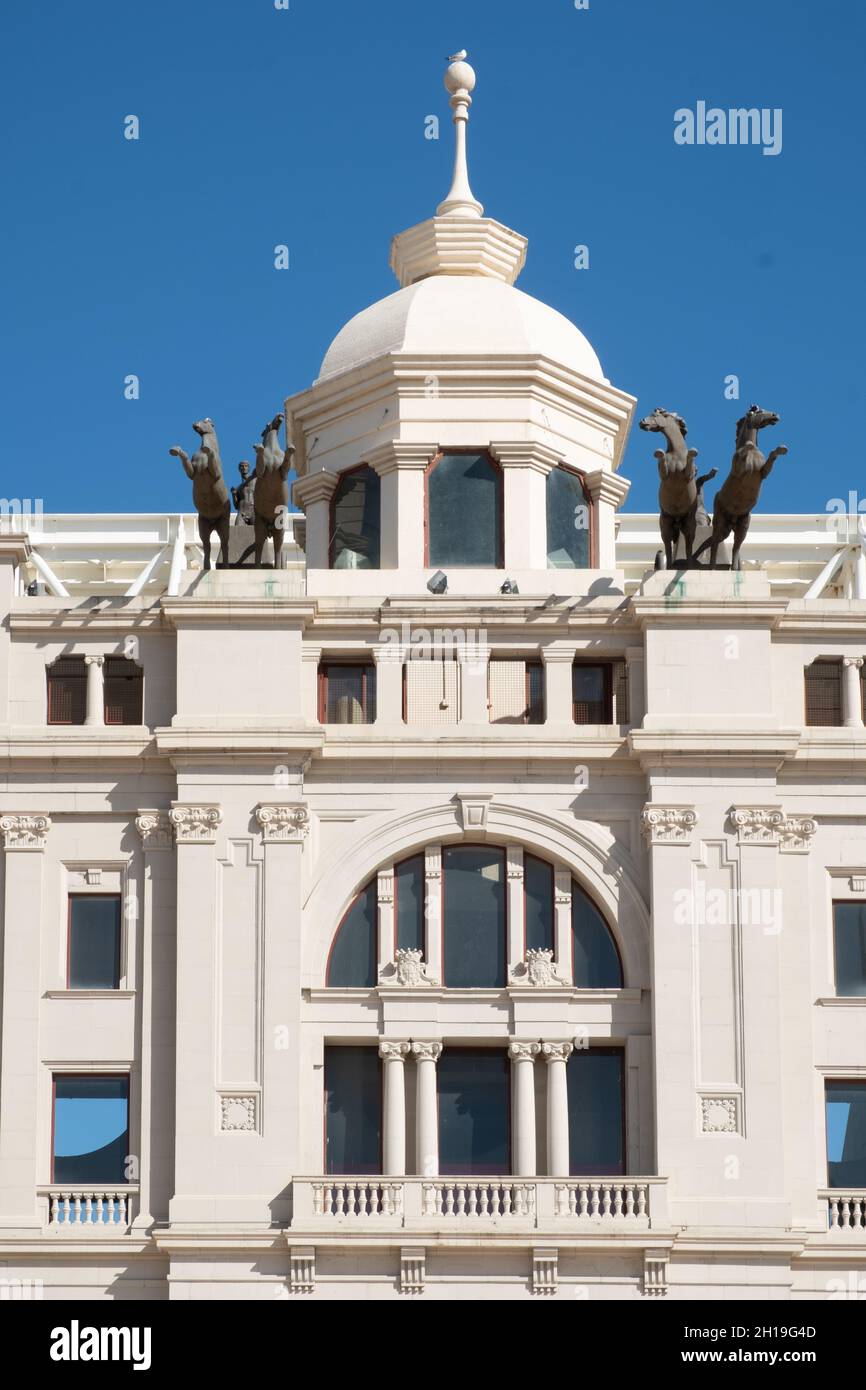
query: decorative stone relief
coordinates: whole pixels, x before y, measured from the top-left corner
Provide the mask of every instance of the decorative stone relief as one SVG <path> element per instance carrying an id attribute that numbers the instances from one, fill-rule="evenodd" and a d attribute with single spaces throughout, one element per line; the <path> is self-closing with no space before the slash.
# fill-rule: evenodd
<path id="1" fill-rule="evenodd" d="M 290 1288 L 293 1293 L 313 1293 L 315 1289 L 316 1276 L 315 1271 L 315 1247 L 290 1247 Z"/>
<path id="2" fill-rule="evenodd" d="M 852 892 L 861 893 L 866 891 L 866 877 L 852 876 L 850 880 L 850 888 Z"/>
<path id="3" fill-rule="evenodd" d="M 219 806 L 175 805 L 169 812 L 169 818 L 174 828 L 177 842 L 215 844 L 216 832 L 222 820 L 222 812 Z"/>
<path id="4" fill-rule="evenodd" d="M 702 1132 L 713 1134 L 740 1134 L 739 1114 L 740 1100 L 739 1095 L 704 1095 L 700 1097 L 701 1125 Z"/>
<path id="5" fill-rule="evenodd" d="M 50 816 L 39 814 L 8 814 L 0 817 L 0 831 L 3 835 L 6 850 L 45 850 L 47 834 L 51 827 Z"/>
<path id="6" fill-rule="evenodd" d="M 147 850 L 167 850 L 173 848 L 172 823 L 167 812 L 159 810 L 140 811 L 136 818 L 136 828 L 142 840 L 143 848 Z"/>
<path id="7" fill-rule="evenodd" d="M 426 1250 L 422 1247 L 402 1247 L 400 1253 L 400 1293 L 416 1294 L 424 1292 L 426 1276 Z"/>
<path id="8" fill-rule="evenodd" d="M 558 1249 L 551 1247 L 539 1247 L 532 1250 L 532 1293 L 542 1295 L 555 1295 L 558 1287 Z"/>
<path id="9" fill-rule="evenodd" d="M 694 808 L 690 806 L 663 806 L 650 803 L 643 808 L 641 819 L 642 832 L 649 845 L 666 844 L 676 844 L 687 845 L 691 843 L 692 835 L 698 819 Z"/>
<path id="10" fill-rule="evenodd" d="M 781 826 L 785 818 L 780 805 L 733 807 L 729 814 L 732 827 L 736 830 L 739 844 L 754 844 L 777 845 Z"/>
<path id="11" fill-rule="evenodd" d="M 545 1041 L 540 1044 L 540 1053 L 548 1063 L 555 1062 L 566 1062 L 573 1051 L 573 1044 L 569 1041 Z"/>
<path id="12" fill-rule="evenodd" d="M 514 1061 L 520 1061 L 525 1060 L 534 1061 L 540 1050 L 540 1044 L 537 1042 L 525 1041 L 512 1038 L 509 1042 L 509 1056 Z"/>
<path id="13" fill-rule="evenodd" d="M 811 841 L 818 829 L 817 821 L 809 817 L 797 817 L 789 816 L 784 818 L 780 830 L 779 848 L 781 853 L 808 853 L 811 847 Z"/>
<path id="14" fill-rule="evenodd" d="M 464 833 L 486 834 L 488 823 L 489 806 L 492 800 L 492 794 L 479 794 L 471 795 L 457 792 L 457 798 L 460 808 L 461 823 Z"/>
<path id="15" fill-rule="evenodd" d="M 277 804 L 263 804 L 258 806 L 255 813 L 257 821 L 262 829 L 264 841 L 274 843 L 303 843 L 309 832 L 310 821 L 308 805 L 302 802 Z"/>
<path id="16" fill-rule="evenodd" d="M 516 983 L 539 987 L 563 986 L 569 983 L 560 974 L 554 962 L 554 952 L 548 948 L 530 948 L 527 952 L 525 961 L 516 965 L 512 973 L 512 980 Z"/>
<path id="17" fill-rule="evenodd" d="M 379 1039 L 379 1057 L 386 1061 L 395 1060 L 403 1061 L 410 1051 L 411 1045 L 409 1041 Z"/>
<path id="18" fill-rule="evenodd" d="M 257 1094 L 223 1094 L 220 1098 L 220 1128 L 222 1132 L 257 1132 L 257 1121 L 258 1099 Z"/>
<path id="19" fill-rule="evenodd" d="M 523 848 L 520 846 L 508 845 L 506 848 L 506 859 L 507 875 L 508 879 L 518 880 L 522 880 L 524 876 L 524 871 Z"/>
<path id="20" fill-rule="evenodd" d="M 644 1254 L 643 1279 L 642 1293 L 646 1296 L 665 1296 L 667 1292 L 667 1268 L 669 1256 L 667 1250 L 651 1249 L 645 1249 Z"/>
<path id="21" fill-rule="evenodd" d="M 441 1042 L 433 1041 L 413 1041 L 411 1046 L 412 1054 L 419 1060 L 431 1060 L 437 1063 L 442 1051 L 442 1046 Z"/>
<path id="22" fill-rule="evenodd" d="M 419 949 L 401 948 L 397 950 L 394 962 L 394 973 L 393 982 L 402 987 L 428 986 L 434 982 L 427 974 L 427 967 L 423 961 L 422 953 Z"/>
<path id="23" fill-rule="evenodd" d="M 380 870 L 377 876 L 377 901 L 380 903 L 392 903 L 394 895 L 394 876 L 393 869 Z"/>

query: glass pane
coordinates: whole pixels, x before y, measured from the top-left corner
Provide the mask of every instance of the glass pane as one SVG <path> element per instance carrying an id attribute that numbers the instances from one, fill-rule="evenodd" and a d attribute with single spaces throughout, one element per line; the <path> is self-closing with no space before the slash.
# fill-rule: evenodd
<path id="1" fill-rule="evenodd" d="M 836 993 L 840 996 L 866 996 L 866 904 L 848 902 L 834 904 L 834 928 Z"/>
<path id="2" fill-rule="evenodd" d="M 603 724 L 609 722 L 606 698 L 606 667 L 596 666 L 576 664 L 573 668 L 574 721 L 579 724 Z"/>
<path id="3" fill-rule="evenodd" d="M 338 931 L 332 947 L 326 984 L 335 987 L 373 987 L 376 981 L 377 945 L 377 886 L 375 878 L 361 892 L 349 909 Z"/>
<path id="4" fill-rule="evenodd" d="M 398 948 L 424 951 L 424 855 L 418 855 L 397 865 L 395 869 L 395 883 L 397 943 Z"/>
<path id="5" fill-rule="evenodd" d="M 68 984 L 70 989 L 116 989 L 119 984 L 120 954 L 120 898 L 106 895 L 84 896 L 74 895 L 69 897 L 69 957 Z"/>
<path id="6" fill-rule="evenodd" d="M 58 658 L 48 670 L 48 724 L 84 724 L 86 712 L 86 668 L 83 657 Z"/>
<path id="7" fill-rule="evenodd" d="M 818 661 L 807 667 L 805 672 L 806 688 L 806 725 L 811 726 L 835 727 L 842 724 L 841 699 L 842 667 L 840 662 Z"/>
<path id="8" fill-rule="evenodd" d="M 143 672 L 135 662 L 127 658 L 107 657 L 104 666 L 104 716 L 106 724 L 139 725 L 142 721 Z"/>
<path id="9" fill-rule="evenodd" d="M 505 911 L 503 858 L 502 851 L 485 847 L 462 846 L 443 850 L 444 894 L 444 973 L 446 986 L 451 988 L 470 987 L 494 988 L 505 985 Z"/>
<path id="10" fill-rule="evenodd" d="M 554 949 L 553 891 L 553 869 L 551 865 L 530 855 L 524 855 L 525 920 L 526 949 Z"/>
<path id="11" fill-rule="evenodd" d="M 375 1174 L 381 1172 L 381 1117 L 382 1101 L 380 1060 L 377 1049 L 372 1047 L 325 1047 L 326 1172 L 330 1174 Z"/>
<path id="12" fill-rule="evenodd" d="M 625 1140 L 623 1114 L 623 1057 L 620 1051 L 574 1051 L 567 1061 L 567 1080 L 569 1123 L 569 1157 L 570 1173 L 574 1175 L 616 1175 L 624 1173 Z"/>
<path id="13" fill-rule="evenodd" d="M 590 568 L 590 511 L 579 476 L 562 468 L 554 468 L 548 475 L 546 484 L 547 518 L 547 562 L 549 568 Z"/>
<path id="14" fill-rule="evenodd" d="M 332 569 L 352 568 L 375 569 L 380 566 L 380 478 L 373 469 L 365 466 L 343 477 L 334 494 L 332 510 Z"/>
<path id="15" fill-rule="evenodd" d="M 445 1048 L 438 1062 L 440 1167 L 441 1174 L 464 1175 L 478 1174 L 503 1175 L 510 1172 L 509 1131 L 509 1076 L 507 1054 L 498 1050 L 457 1050 Z"/>
<path id="16" fill-rule="evenodd" d="M 572 879 L 572 920 L 573 976 L 575 988 L 622 988 L 622 975 L 618 952 L 606 922 L 596 907 L 576 882 Z"/>
<path id="17" fill-rule="evenodd" d="M 828 1166 L 828 1186 L 836 1188 L 866 1188 L 866 1085 L 852 1082 L 828 1081 L 826 1085 L 826 1111 Z"/>
<path id="18" fill-rule="evenodd" d="M 451 565 L 496 567 L 500 564 L 501 538 L 500 473 L 485 454 L 456 454 L 443 456 L 428 472 L 428 559 L 431 566 Z"/>
<path id="19" fill-rule="evenodd" d="M 125 1168 L 128 1151 L 128 1079 L 124 1077 L 56 1077 L 55 1081 L 53 1182 L 60 1184 L 75 1183 L 123 1183 L 127 1181 Z"/>
<path id="20" fill-rule="evenodd" d="M 326 722 L 332 724 L 361 724 L 367 722 L 364 701 L 366 668 L 362 666 L 333 665 L 326 668 L 327 694 Z"/>
<path id="21" fill-rule="evenodd" d="M 531 724 L 542 724 L 545 719 L 544 681 L 544 670 L 542 665 L 530 663 L 527 666 L 528 699 L 527 722 Z"/>

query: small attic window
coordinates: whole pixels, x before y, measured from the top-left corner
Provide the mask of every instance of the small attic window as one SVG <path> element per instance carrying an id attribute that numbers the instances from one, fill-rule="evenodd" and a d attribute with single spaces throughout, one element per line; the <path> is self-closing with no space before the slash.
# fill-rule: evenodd
<path id="1" fill-rule="evenodd" d="M 380 477 L 367 463 L 342 474 L 331 504 L 331 532 L 330 563 L 331 569 L 380 569 Z"/>

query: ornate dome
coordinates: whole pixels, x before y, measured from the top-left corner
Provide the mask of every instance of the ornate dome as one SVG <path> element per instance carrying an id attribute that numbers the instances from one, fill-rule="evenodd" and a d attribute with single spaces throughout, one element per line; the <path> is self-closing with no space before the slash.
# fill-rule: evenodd
<path id="1" fill-rule="evenodd" d="M 598 381 L 606 380 L 596 353 L 579 329 L 559 312 L 502 280 L 479 274 L 432 274 L 367 307 L 349 321 L 336 336 L 323 359 L 319 380 L 330 378 L 391 353 L 434 357 L 440 355 L 486 356 L 490 355 L 543 356 L 572 371 Z"/>

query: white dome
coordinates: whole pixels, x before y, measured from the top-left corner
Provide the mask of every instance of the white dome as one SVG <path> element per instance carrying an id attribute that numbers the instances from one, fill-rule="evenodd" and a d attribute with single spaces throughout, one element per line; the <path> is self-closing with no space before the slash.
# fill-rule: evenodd
<path id="1" fill-rule="evenodd" d="M 576 326 L 556 310 L 498 279 L 477 275 L 434 275 L 410 285 L 361 311 L 340 330 L 323 359 L 319 380 L 330 378 L 394 352 L 432 357 L 456 354 L 478 356 L 513 354 L 517 356 L 542 355 L 575 372 L 597 381 L 606 381 L 594 349 Z"/>

